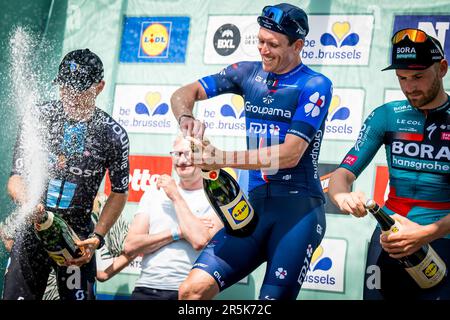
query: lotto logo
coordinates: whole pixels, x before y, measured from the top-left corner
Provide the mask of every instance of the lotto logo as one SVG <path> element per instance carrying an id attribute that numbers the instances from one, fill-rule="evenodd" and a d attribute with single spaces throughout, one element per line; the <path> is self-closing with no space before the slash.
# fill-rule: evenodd
<path id="1" fill-rule="evenodd" d="M 152 156 L 141 156 L 133 155 L 129 157 L 130 163 L 129 192 L 128 202 L 139 202 L 145 190 L 156 184 L 158 177 L 163 174 L 171 175 L 172 171 L 172 161 L 170 157 Z M 111 189 L 111 185 L 109 177 L 107 177 L 105 185 L 105 193 L 109 194 Z"/>

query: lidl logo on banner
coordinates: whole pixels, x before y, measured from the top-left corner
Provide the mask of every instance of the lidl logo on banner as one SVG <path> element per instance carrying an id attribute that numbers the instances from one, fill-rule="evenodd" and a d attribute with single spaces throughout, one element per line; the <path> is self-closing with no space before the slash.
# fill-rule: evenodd
<path id="1" fill-rule="evenodd" d="M 347 247 L 347 242 L 343 239 L 332 239 L 324 238 L 318 248 L 314 252 L 312 256 L 308 272 L 302 285 L 302 289 L 327 291 L 336 292 L 344 292 L 345 268 L 345 262 Z"/>
<path id="2" fill-rule="evenodd" d="M 156 185 L 156 182 L 160 175 L 165 174 L 171 175 L 172 171 L 172 162 L 171 157 L 133 155 L 129 157 L 130 164 L 129 191 L 128 202 L 139 202 L 144 192 L 149 188 Z M 109 195 L 111 188 L 111 184 L 109 179 L 107 176 L 105 183 L 105 193 Z"/>
<path id="3" fill-rule="evenodd" d="M 139 62 L 162 63 L 181 63 L 185 62 L 186 51 L 188 38 L 190 19 L 189 17 L 125 17 L 120 54 L 120 62 Z"/>
<path id="4" fill-rule="evenodd" d="M 364 105 L 364 90 L 360 89 L 343 89 L 335 88 L 328 112 L 328 116 L 326 120 L 324 139 L 329 140 L 348 140 L 352 141 L 356 140 L 361 125 L 362 117 L 362 112 Z"/>
<path id="5" fill-rule="evenodd" d="M 207 135 L 230 136 L 245 136 L 246 131 L 245 128 L 245 118 L 244 101 L 241 96 L 233 94 L 226 94 L 198 102 L 198 110 L 197 117 L 205 123 Z"/>
<path id="6" fill-rule="evenodd" d="M 450 15 L 431 15 L 396 15 L 394 21 L 393 34 L 397 31 L 406 28 L 416 28 L 420 29 L 424 31 L 431 36 L 439 40 L 444 50 L 446 56 L 450 56 Z"/>
<path id="7" fill-rule="evenodd" d="M 141 37 L 141 43 L 138 56 L 139 58 L 154 57 L 158 56 L 168 58 L 168 52 L 169 36 L 171 29 L 171 23 L 169 22 L 156 23 L 152 22 L 143 22 L 142 25 L 143 30 Z"/>
<path id="8" fill-rule="evenodd" d="M 327 65 L 367 65 L 369 61 L 369 55 L 371 46 L 373 25 L 374 19 L 372 15 L 309 15 L 310 32 L 306 39 L 304 48 L 301 53 L 302 59 L 306 64 Z"/>
<path id="9" fill-rule="evenodd" d="M 177 123 L 169 107 L 170 100 L 172 93 L 179 87 L 175 86 L 157 86 L 135 85 L 116 85 L 113 112 L 113 118 L 117 121 L 130 133 L 136 132 L 139 133 L 175 133 L 178 129 Z"/>

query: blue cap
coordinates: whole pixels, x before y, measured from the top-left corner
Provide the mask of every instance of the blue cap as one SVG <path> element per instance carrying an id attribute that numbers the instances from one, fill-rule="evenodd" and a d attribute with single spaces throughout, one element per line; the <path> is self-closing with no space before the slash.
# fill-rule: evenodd
<path id="1" fill-rule="evenodd" d="M 103 64 L 100 58 L 93 52 L 86 48 L 72 51 L 65 56 L 59 66 L 58 76 L 53 81 L 53 83 L 64 85 L 68 85 L 78 91 L 83 91 L 89 89 L 93 83 L 98 83 L 103 79 L 104 73 Z"/>
<path id="2" fill-rule="evenodd" d="M 308 20 L 306 12 L 299 7 L 286 3 L 282 3 L 276 5 L 263 7 L 262 13 L 257 19 L 260 26 L 273 31 L 284 34 L 295 39 L 304 39 L 309 31 Z"/>

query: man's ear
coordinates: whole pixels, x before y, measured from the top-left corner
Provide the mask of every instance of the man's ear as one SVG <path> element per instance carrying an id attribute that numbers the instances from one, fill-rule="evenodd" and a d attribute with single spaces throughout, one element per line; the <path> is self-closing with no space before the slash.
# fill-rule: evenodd
<path id="1" fill-rule="evenodd" d="M 96 94 L 97 96 L 103 91 L 105 84 L 105 82 L 106 81 L 102 80 L 97 84 L 96 89 Z"/>
<path id="2" fill-rule="evenodd" d="M 299 39 L 295 41 L 293 45 L 294 45 L 294 49 L 299 52 L 303 49 L 305 43 L 303 39 Z"/>

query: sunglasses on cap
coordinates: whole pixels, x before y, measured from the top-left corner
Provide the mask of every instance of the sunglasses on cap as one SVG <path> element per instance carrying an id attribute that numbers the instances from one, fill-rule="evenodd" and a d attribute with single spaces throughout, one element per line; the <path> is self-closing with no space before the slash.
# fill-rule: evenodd
<path id="1" fill-rule="evenodd" d="M 423 31 L 419 29 L 406 28 L 401 30 L 397 31 L 392 38 L 392 44 L 396 44 L 403 40 L 406 36 L 411 41 L 415 43 L 423 43 L 427 41 L 427 40 L 431 41 L 436 48 L 443 57 L 444 53 L 440 45 L 436 43 L 436 42 L 433 38 L 428 35 Z"/>
<path id="2" fill-rule="evenodd" d="M 262 11 L 264 17 L 266 17 L 281 25 L 283 21 L 286 17 L 286 15 L 284 11 L 278 8 L 271 6 L 265 6 Z"/>
<path id="3" fill-rule="evenodd" d="M 425 32 L 419 29 L 406 28 L 408 29 L 403 29 L 396 32 L 392 38 L 392 44 L 396 44 L 401 41 L 407 36 L 410 40 L 411 41 L 415 43 L 422 43 L 426 41 L 429 37 Z"/>

